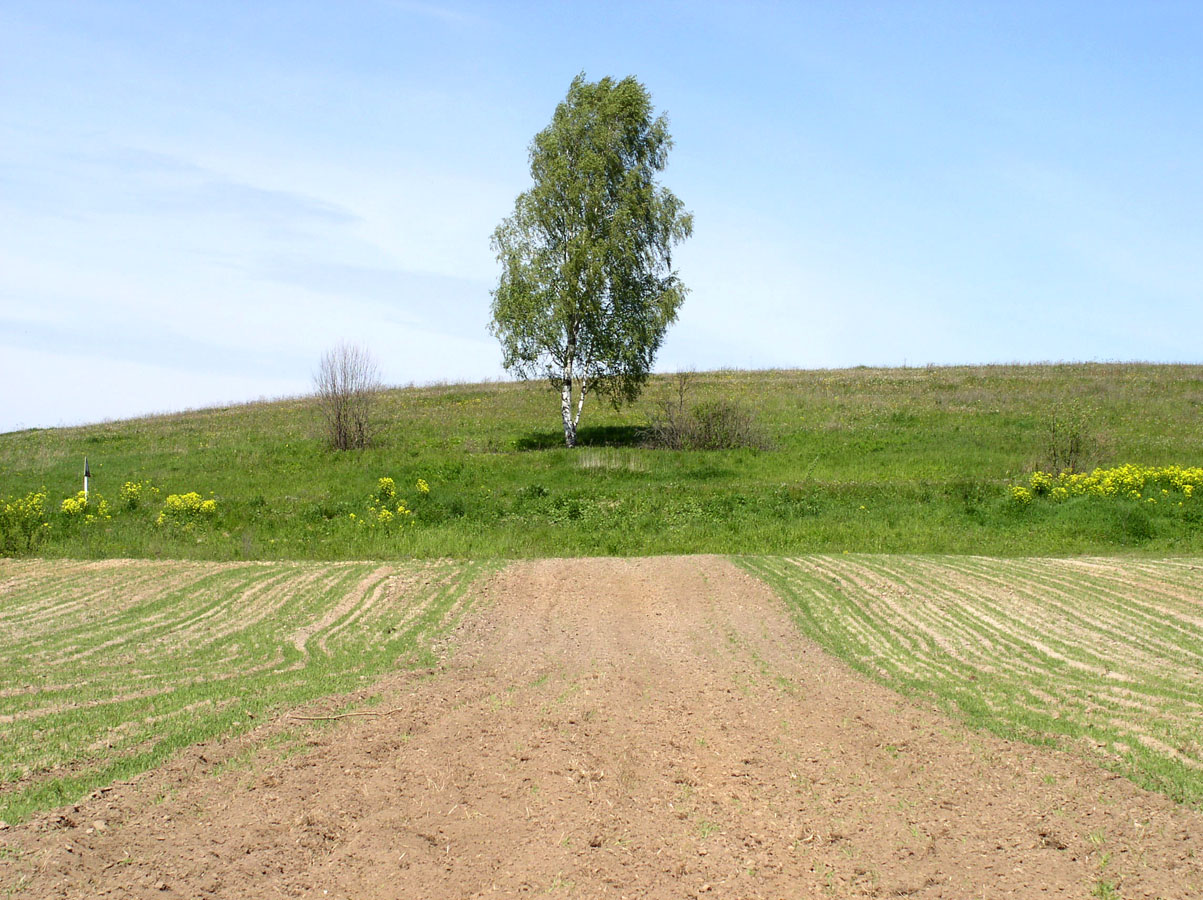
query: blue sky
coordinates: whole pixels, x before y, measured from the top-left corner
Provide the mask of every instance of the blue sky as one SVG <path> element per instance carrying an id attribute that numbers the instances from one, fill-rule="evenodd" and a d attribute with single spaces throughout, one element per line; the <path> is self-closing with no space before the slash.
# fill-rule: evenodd
<path id="1" fill-rule="evenodd" d="M 1203 4 L 1192 2 L 489 3 L 388 0 L 328 2 L 0 2 L 0 382 L 0 430 L 71 423 L 308 392 L 319 355 L 340 339 L 366 344 L 392 384 L 503 378 L 498 347 L 485 328 L 497 269 L 488 236 L 529 182 L 526 151 L 577 73 L 639 77 L 669 117 L 676 144 L 663 180 L 695 215 L 695 235 L 674 257 L 691 292 L 658 357 L 660 370 L 1074 360 L 1203 361 Z"/>

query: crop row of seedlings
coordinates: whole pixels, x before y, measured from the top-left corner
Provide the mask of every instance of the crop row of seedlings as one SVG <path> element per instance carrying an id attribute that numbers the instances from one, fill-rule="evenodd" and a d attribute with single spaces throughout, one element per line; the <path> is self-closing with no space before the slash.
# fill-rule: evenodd
<path id="1" fill-rule="evenodd" d="M 1203 802 L 1203 564 L 1189 561 L 1058 560 L 848 555 L 805 558 L 748 558 L 743 564 L 770 582 L 790 604 L 804 633 L 858 670 L 908 695 L 933 699 L 948 711 L 1004 736 L 1085 752 L 1143 784 L 1195 805 Z"/>
<path id="2" fill-rule="evenodd" d="M 432 640 L 461 616 L 480 566 L 468 563 L 236 563 L 128 561 L 120 562 L 0 561 L 0 683 L 9 685 L 0 694 L 0 819 L 12 822 L 38 809 L 71 801 L 95 787 L 153 766 L 181 747 L 216 736 L 239 733 L 274 710 L 355 689 L 394 666 L 427 662 Z"/>

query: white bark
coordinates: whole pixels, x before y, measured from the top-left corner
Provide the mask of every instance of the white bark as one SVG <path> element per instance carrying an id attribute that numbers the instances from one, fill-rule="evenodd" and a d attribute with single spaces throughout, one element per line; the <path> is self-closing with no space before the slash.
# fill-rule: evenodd
<path id="1" fill-rule="evenodd" d="M 574 342 L 570 342 L 565 362 L 560 368 L 561 410 L 566 446 L 572 449 L 576 444 L 578 427 L 589 385 L 588 376 L 591 360 L 587 359 L 581 369 L 579 392 L 574 404 L 573 392 L 574 382 Z M 575 414 L 573 409 L 575 404 Z"/>
<path id="2" fill-rule="evenodd" d="M 582 376 L 579 396 L 576 413 L 574 418 L 573 425 L 574 435 L 580 419 L 581 413 L 587 392 L 588 382 L 586 378 Z"/>
<path id="3" fill-rule="evenodd" d="M 574 447 L 576 442 L 576 423 L 579 418 L 579 413 L 575 419 L 572 414 L 572 374 L 570 368 L 566 368 L 563 374 L 561 387 L 562 415 L 566 446 L 570 448 Z"/>

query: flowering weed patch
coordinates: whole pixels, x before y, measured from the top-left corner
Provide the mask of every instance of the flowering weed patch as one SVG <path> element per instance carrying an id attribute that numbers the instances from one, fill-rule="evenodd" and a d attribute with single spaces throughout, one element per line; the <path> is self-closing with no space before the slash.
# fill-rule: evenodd
<path id="1" fill-rule="evenodd" d="M 1011 500 L 1016 504 L 1022 506 L 1026 506 L 1032 502 L 1032 493 L 1026 488 L 1019 485 L 1011 487 L 1010 496 Z"/>
<path id="2" fill-rule="evenodd" d="M 376 489 L 371 498 L 369 513 L 366 517 L 357 517 L 352 513 L 350 517 L 363 526 L 387 528 L 413 523 L 414 513 L 397 493 L 395 480 L 390 477 L 382 477 L 378 479 Z"/>
<path id="3" fill-rule="evenodd" d="M 416 499 L 413 507 L 398 492 L 395 479 L 388 477 L 382 477 L 377 480 L 376 488 L 369 500 L 368 514 L 361 516 L 354 513 L 349 514 L 349 519 L 362 527 L 390 529 L 406 525 L 413 526 L 417 520 L 417 512 L 425 503 L 431 492 L 429 484 L 424 478 L 418 478 L 415 483 Z"/>
<path id="4" fill-rule="evenodd" d="M 126 481 L 122 486 L 119 492 L 119 498 L 123 506 L 129 510 L 137 510 L 144 502 L 157 500 L 161 492 L 148 480 L 142 481 Z"/>
<path id="5" fill-rule="evenodd" d="M 217 502 L 213 499 L 203 499 L 199 493 L 194 491 L 183 494 L 168 495 L 165 504 L 156 521 L 159 526 L 170 525 L 189 530 L 214 517 L 217 512 Z"/>
<path id="6" fill-rule="evenodd" d="M 24 497 L 4 499 L 0 499 L 0 554 L 12 554 L 32 551 L 41 541 L 50 527 L 46 517 L 46 491 L 29 492 Z"/>
<path id="7" fill-rule="evenodd" d="M 106 521 L 112 518 L 109 504 L 101 495 L 95 492 L 87 493 L 81 490 L 77 494 L 62 501 L 60 508 L 63 517 L 70 522 L 81 522 L 86 525 L 92 525 L 99 521 Z"/>
<path id="8" fill-rule="evenodd" d="M 1017 500 L 1019 492 L 1029 493 L 1026 503 L 1034 496 L 1060 501 L 1075 497 L 1121 498 L 1150 503 L 1176 503 L 1181 506 L 1190 501 L 1203 489 L 1203 467 L 1163 466 L 1144 466 L 1128 464 L 1110 468 L 1097 468 L 1088 473 L 1062 472 L 1056 475 L 1040 471 L 1033 472 L 1029 479 L 1030 491 L 1018 485 L 1012 490 Z"/>

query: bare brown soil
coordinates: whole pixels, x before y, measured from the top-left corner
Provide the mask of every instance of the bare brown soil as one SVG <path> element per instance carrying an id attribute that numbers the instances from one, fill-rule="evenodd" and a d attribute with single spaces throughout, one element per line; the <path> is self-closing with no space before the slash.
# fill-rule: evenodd
<path id="1" fill-rule="evenodd" d="M 345 719 L 328 726 L 277 720 L 247 739 L 192 749 L 164 768 L 30 823 L 0 831 L 0 871 L 4 887 L 19 897 L 223 897 L 446 898 L 543 894 L 569 897 L 1062 897 L 1185 898 L 1203 897 L 1203 817 L 1074 758 L 970 732 L 855 675 L 798 635 L 782 605 L 764 586 L 720 558 L 694 557 L 633 560 L 546 560 L 513 565 L 489 582 L 441 671 L 424 676 L 398 675 L 376 686 L 386 715 Z M 269 753 L 271 735 L 304 728 L 303 753 Z"/>

